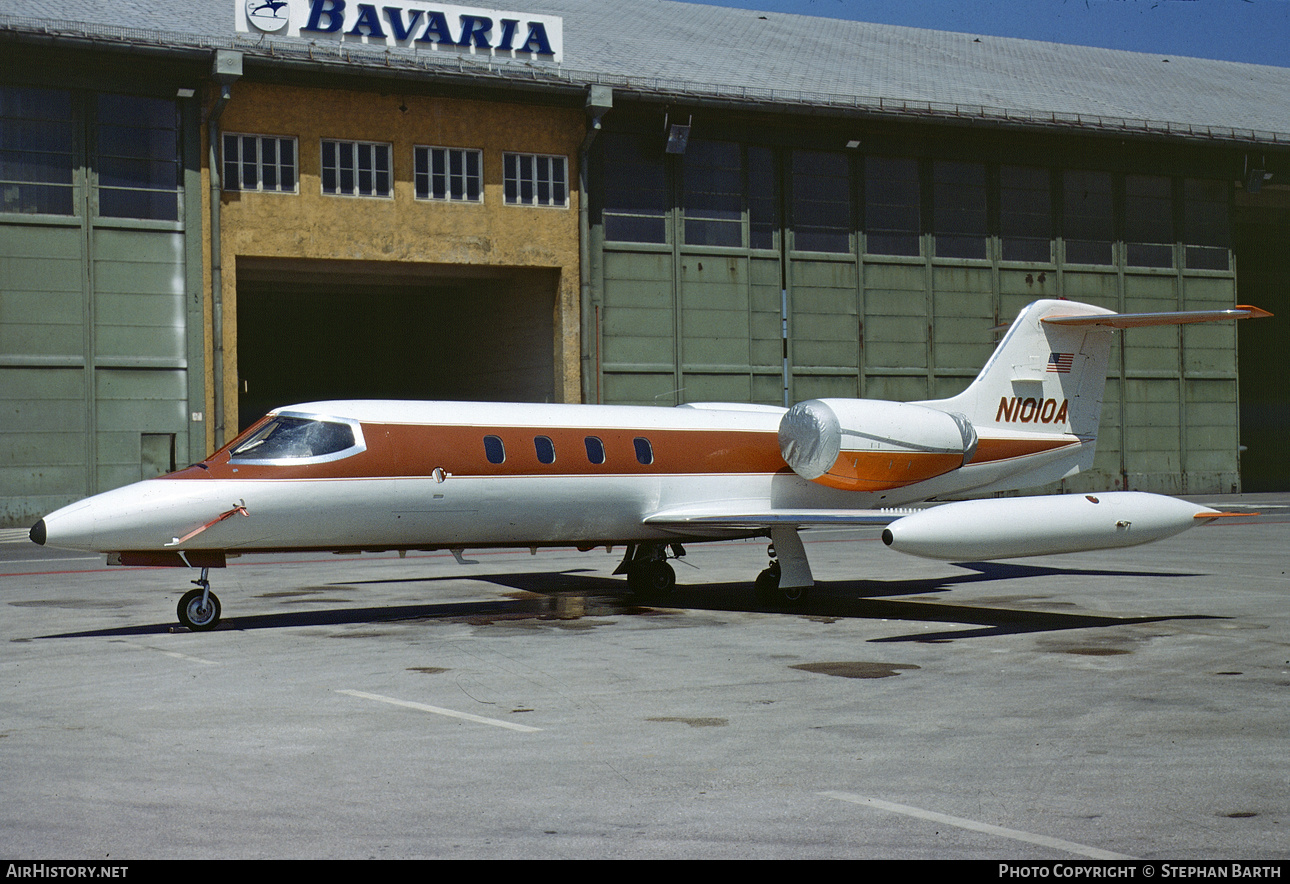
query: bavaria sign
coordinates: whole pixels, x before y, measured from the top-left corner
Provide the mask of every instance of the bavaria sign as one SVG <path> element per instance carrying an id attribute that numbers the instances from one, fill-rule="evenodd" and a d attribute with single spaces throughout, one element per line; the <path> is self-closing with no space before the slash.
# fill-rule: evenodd
<path id="1" fill-rule="evenodd" d="M 451 51 L 481 55 L 562 62 L 563 53 L 562 17 L 428 3 L 393 5 L 342 0 L 236 0 L 236 30 L 241 33 L 299 38 L 317 42 L 337 42 L 428 51 Z"/>

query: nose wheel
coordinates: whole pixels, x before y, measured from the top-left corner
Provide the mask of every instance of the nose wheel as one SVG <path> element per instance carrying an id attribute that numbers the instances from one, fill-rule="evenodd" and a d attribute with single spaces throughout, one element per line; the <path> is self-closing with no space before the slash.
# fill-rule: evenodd
<path id="1" fill-rule="evenodd" d="M 208 568 L 203 568 L 199 579 L 190 581 L 198 587 L 185 593 L 178 602 L 177 613 L 180 624 L 194 631 L 207 631 L 215 628 L 220 619 L 221 605 L 216 595 L 209 590 Z"/>

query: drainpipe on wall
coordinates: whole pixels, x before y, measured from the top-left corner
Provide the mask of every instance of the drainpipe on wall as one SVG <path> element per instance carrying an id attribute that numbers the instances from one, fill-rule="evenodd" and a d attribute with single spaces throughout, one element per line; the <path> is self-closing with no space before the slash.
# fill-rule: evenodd
<path id="1" fill-rule="evenodd" d="M 210 187 L 210 232 L 212 303 L 212 369 L 213 385 L 214 449 L 218 449 L 225 444 L 224 387 L 224 358 L 221 253 L 221 184 L 219 154 L 219 120 L 226 105 L 231 98 L 231 85 L 242 76 L 242 53 L 231 50 L 215 50 L 212 65 L 212 76 L 219 91 L 208 116 L 208 163 Z"/>
<path id="2" fill-rule="evenodd" d="M 589 173 L 590 150 L 602 125 L 601 119 L 612 107 L 612 88 L 604 85 L 592 85 L 589 89 L 585 107 L 588 118 L 588 129 L 580 147 L 579 164 L 580 309 L 582 349 L 582 402 L 596 403 L 600 402 L 599 387 L 599 334 L 593 314 L 591 272 Z"/>

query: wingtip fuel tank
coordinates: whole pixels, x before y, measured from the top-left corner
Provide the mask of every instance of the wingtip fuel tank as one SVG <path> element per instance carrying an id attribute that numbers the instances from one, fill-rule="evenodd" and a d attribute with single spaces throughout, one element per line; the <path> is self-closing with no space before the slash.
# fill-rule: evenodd
<path id="1" fill-rule="evenodd" d="M 1175 498 L 1142 492 L 1114 492 L 1098 494 L 1078 494 L 962 501 L 934 507 L 894 521 L 883 531 L 882 540 L 892 549 L 912 555 L 946 561 L 979 561 L 1127 547 L 1163 539 L 1181 532 L 1204 520 L 1204 515 L 1220 516 L 1216 510 Z"/>

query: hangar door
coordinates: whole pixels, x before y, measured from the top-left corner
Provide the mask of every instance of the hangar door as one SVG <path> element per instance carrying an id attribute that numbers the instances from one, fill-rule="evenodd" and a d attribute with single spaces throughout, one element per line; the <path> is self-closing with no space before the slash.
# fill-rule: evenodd
<path id="1" fill-rule="evenodd" d="M 557 270 L 518 268 L 472 268 L 436 265 L 377 265 L 367 262 L 237 259 L 237 360 L 240 430 L 274 407 L 323 399 L 372 398 L 554 402 L 555 394 L 554 308 L 558 281 Z"/>

